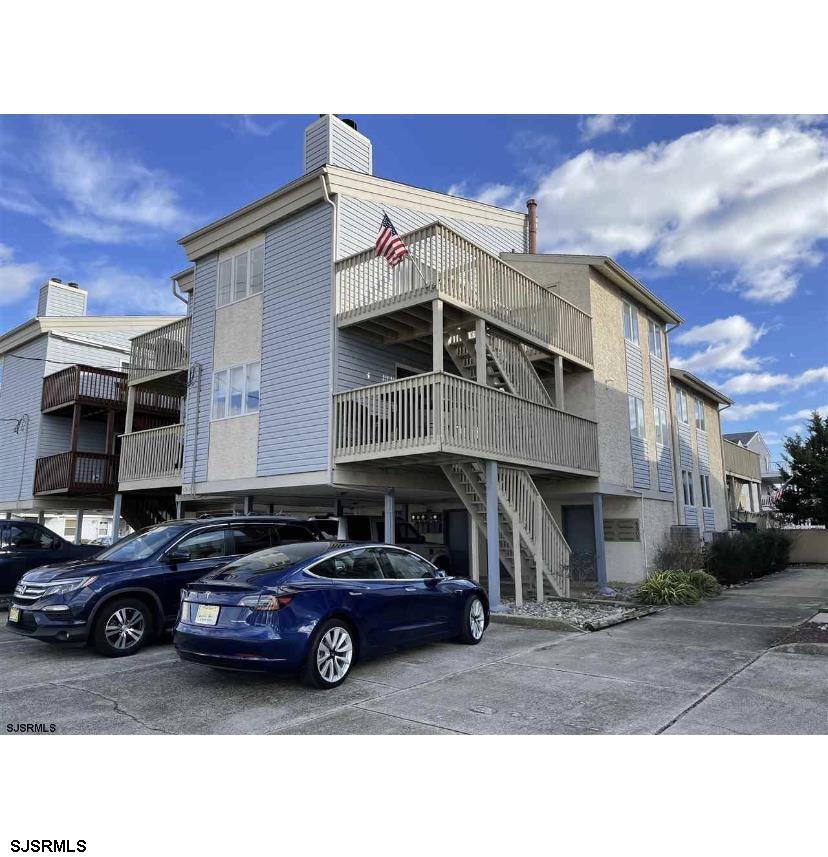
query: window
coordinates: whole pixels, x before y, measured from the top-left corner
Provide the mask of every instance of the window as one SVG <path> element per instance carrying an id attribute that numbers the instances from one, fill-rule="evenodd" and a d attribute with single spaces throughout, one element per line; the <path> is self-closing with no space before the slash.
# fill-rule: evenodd
<path id="1" fill-rule="evenodd" d="M 184 528 L 181 524 L 163 524 L 149 530 L 139 531 L 128 536 L 111 547 L 97 555 L 96 559 L 119 562 L 146 559 L 181 533 Z"/>
<path id="2" fill-rule="evenodd" d="M 434 569 L 428 562 L 417 556 L 402 551 L 386 550 L 385 555 L 388 561 L 389 575 L 391 579 L 419 579 L 434 577 Z"/>
<path id="3" fill-rule="evenodd" d="M 638 519 L 615 518 L 604 518 L 604 541 L 629 542 L 636 542 L 640 541 L 640 527 Z"/>
<path id="4" fill-rule="evenodd" d="M 664 446 L 668 445 L 670 441 L 667 413 L 665 409 L 657 406 L 654 406 L 654 418 L 657 444 Z"/>
<path id="5" fill-rule="evenodd" d="M 684 505 L 691 506 L 695 505 L 692 472 L 687 470 L 681 470 L 684 501 Z"/>
<path id="6" fill-rule="evenodd" d="M 676 394 L 677 407 L 679 419 L 685 424 L 689 424 L 689 419 L 688 398 L 686 392 L 677 389 Z"/>
<path id="7" fill-rule="evenodd" d="M 225 529 L 221 528 L 201 532 L 182 540 L 174 549 L 188 555 L 189 561 L 220 557 L 226 555 L 225 536 Z"/>
<path id="8" fill-rule="evenodd" d="M 416 543 L 424 543 L 425 539 L 413 526 L 406 522 L 402 521 L 396 521 L 395 532 L 395 538 L 398 543 L 405 543 L 409 544 Z"/>
<path id="9" fill-rule="evenodd" d="M 630 431 L 633 436 L 643 439 L 646 437 L 646 433 L 644 417 L 644 405 L 643 400 L 637 397 L 628 395 L 630 427 Z"/>
<path id="10" fill-rule="evenodd" d="M 257 362 L 215 372 L 213 378 L 212 420 L 258 412 L 260 401 L 260 363 Z"/>
<path id="11" fill-rule="evenodd" d="M 661 326 L 651 319 L 648 319 L 648 340 L 649 350 L 651 354 L 659 358 L 663 358 L 662 330 Z"/>
<path id="12" fill-rule="evenodd" d="M 337 579 L 382 579 L 383 575 L 377 549 L 363 549 L 340 554 L 314 566 L 310 571 L 319 576 Z"/>
<path id="13" fill-rule="evenodd" d="M 218 267 L 217 304 L 220 307 L 263 291 L 264 243 L 238 253 L 231 258 L 221 260 Z"/>
<path id="14" fill-rule="evenodd" d="M 624 301 L 623 306 L 623 314 L 624 334 L 625 338 L 637 345 L 639 344 L 639 334 L 637 310 L 634 306 Z"/>
<path id="15" fill-rule="evenodd" d="M 702 502 L 702 506 L 706 508 L 712 508 L 711 494 L 710 489 L 709 476 L 703 473 L 700 477 L 701 492 Z"/>
<path id="16" fill-rule="evenodd" d="M 277 530 L 281 544 L 292 543 L 298 543 L 314 541 L 313 536 L 309 530 L 304 527 L 295 525 L 278 525 Z"/>
<path id="17" fill-rule="evenodd" d="M 234 540 L 233 553 L 243 555 L 270 548 L 272 544 L 271 540 L 273 529 L 271 525 L 251 525 L 246 524 L 231 528 L 230 533 Z"/>
<path id="18" fill-rule="evenodd" d="M 695 419 L 696 429 L 704 431 L 705 429 L 705 411 L 703 402 L 699 399 L 695 399 Z"/>
<path id="19" fill-rule="evenodd" d="M 47 550 L 52 548 L 55 540 L 54 534 L 33 525 L 20 525 L 12 523 L 4 530 L 3 547 L 9 548 L 13 550 Z"/>

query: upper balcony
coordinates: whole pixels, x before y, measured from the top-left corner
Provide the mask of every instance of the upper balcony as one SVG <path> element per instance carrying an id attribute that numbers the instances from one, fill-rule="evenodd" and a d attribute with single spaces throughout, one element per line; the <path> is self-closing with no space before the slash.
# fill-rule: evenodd
<path id="1" fill-rule="evenodd" d="M 129 385 L 143 384 L 156 389 L 182 392 L 186 386 L 186 375 L 189 365 L 190 316 L 185 316 L 169 324 L 152 330 L 131 339 L 132 344 L 128 380 Z"/>
<path id="2" fill-rule="evenodd" d="M 99 415 L 108 410 L 122 410 L 126 408 L 127 394 L 127 374 L 118 371 L 78 364 L 44 377 L 42 390 L 41 409 L 44 414 L 69 415 L 75 405 L 85 406 Z M 177 417 L 180 410 L 180 400 L 178 396 L 143 390 L 136 396 L 136 411 L 168 417 Z"/>
<path id="3" fill-rule="evenodd" d="M 39 496 L 46 495 L 86 495 L 105 496 L 113 494 L 117 488 L 116 478 L 117 464 L 117 457 L 111 454 L 76 451 L 69 451 L 36 459 L 34 482 L 34 494 Z"/>
<path id="4" fill-rule="evenodd" d="M 121 435 L 121 450 L 118 477 L 121 489 L 134 490 L 140 488 L 159 488 L 181 486 L 184 430 L 182 424 L 175 424 Z"/>
<path id="5" fill-rule="evenodd" d="M 744 481 L 761 482 L 760 456 L 747 448 L 723 439 L 723 450 L 724 468 L 726 473 Z"/>
<path id="6" fill-rule="evenodd" d="M 417 456 L 417 461 L 445 461 L 447 455 L 494 459 L 502 462 L 551 472 L 591 476 L 598 476 L 597 423 L 448 373 L 433 372 L 334 394 L 335 462 L 339 464 Z"/>
<path id="7" fill-rule="evenodd" d="M 489 323 L 546 352 L 552 352 L 586 368 L 593 368 L 591 317 L 580 309 L 438 221 L 402 236 L 414 263 L 404 262 L 391 269 L 383 257 L 376 258 L 373 247 L 336 263 L 337 321 L 341 327 L 357 325 L 386 341 L 402 341 L 415 338 L 427 320 L 418 306 L 437 298 L 442 299 L 447 309 L 461 322 L 470 314 L 484 319 Z M 449 315 L 446 320 L 447 328 L 456 320 Z"/>

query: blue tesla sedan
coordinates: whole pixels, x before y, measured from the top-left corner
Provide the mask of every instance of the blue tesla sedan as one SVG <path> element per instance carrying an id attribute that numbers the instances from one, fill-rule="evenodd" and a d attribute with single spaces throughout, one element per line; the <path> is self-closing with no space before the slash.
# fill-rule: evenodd
<path id="1" fill-rule="evenodd" d="M 245 556 L 201 578 L 184 589 L 174 639 L 180 658 L 218 668 L 298 673 L 305 683 L 325 690 L 341 685 L 358 659 L 429 641 L 454 639 L 473 646 L 481 641 L 489 620 L 489 604 L 483 588 L 468 579 L 451 577 L 415 553 L 390 545 L 357 545 L 338 542 L 315 542 L 286 545 Z"/>

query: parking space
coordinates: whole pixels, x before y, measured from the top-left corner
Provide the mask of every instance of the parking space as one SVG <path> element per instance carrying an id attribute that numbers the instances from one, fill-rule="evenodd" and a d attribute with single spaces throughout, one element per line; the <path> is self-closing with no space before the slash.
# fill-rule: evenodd
<path id="1" fill-rule="evenodd" d="M 796 624 L 807 619 L 828 602 L 828 570 L 797 568 L 693 607 L 677 608 L 589 635 L 492 624 L 479 647 L 448 643 L 428 645 L 357 665 L 346 684 L 327 692 L 309 690 L 289 678 L 221 672 L 179 661 L 169 642 L 155 644 L 130 658 L 106 659 L 85 648 L 54 648 L 0 629 L 0 723 L 54 723 L 56 733 L 311 734 L 481 734 L 788 733 L 825 733 L 828 729 L 828 657 L 784 653 L 771 648 Z"/>

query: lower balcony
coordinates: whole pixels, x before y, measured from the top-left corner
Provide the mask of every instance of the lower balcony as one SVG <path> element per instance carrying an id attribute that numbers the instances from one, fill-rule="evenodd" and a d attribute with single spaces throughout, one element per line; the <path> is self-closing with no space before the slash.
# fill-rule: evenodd
<path id="1" fill-rule="evenodd" d="M 121 489 L 168 487 L 180 485 L 183 453 L 183 424 L 175 424 L 122 435 L 121 440 L 120 468 L 118 476 Z"/>
<path id="2" fill-rule="evenodd" d="M 34 490 L 35 495 L 52 495 L 56 494 L 73 495 L 112 495 L 117 489 L 116 475 L 117 471 L 117 456 L 107 454 L 75 451 L 61 453 L 37 459 L 35 467 Z"/>
<path id="3" fill-rule="evenodd" d="M 335 427 L 335 461 L 339 464 L 416 456 L 433 456 L 436 462 L 447 455 L 494 459 L 506 463 L 552 472 L 594 476 L 598 474 L 597 423 L 446 373 L 434 372 L 348 391 L 334 395 Z"/>

